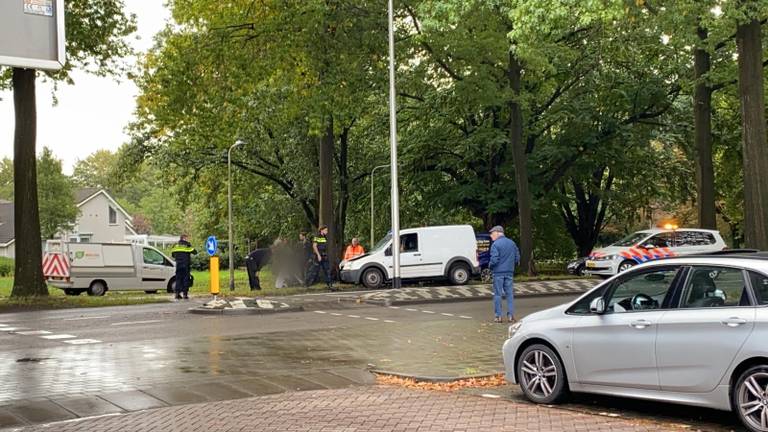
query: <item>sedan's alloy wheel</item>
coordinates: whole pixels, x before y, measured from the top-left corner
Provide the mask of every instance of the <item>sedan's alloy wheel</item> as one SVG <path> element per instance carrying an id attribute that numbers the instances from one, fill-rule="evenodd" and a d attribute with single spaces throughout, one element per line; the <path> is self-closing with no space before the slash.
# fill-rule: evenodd
<path id="1" fill-rule="evenodd" d="M 751 429 L 757 431 L 768 431 L 768 372 L 764 369 L 755 371 L 742 380 L 737 390 L 737 399 L 738 407 L 744 420 Z"/>
<path id="2" fill-rule="evenodd" d="M 542 399 L 547 398 L 552 394 L 557 385 L 558 378 L 557 368 L 553 360 L 548 353 L 538 350 L 533 350 L 528 353 L 522 361 L 522 365 L 521 369 L 522 375 L 522 383 L 525 389 L 532 395 Z"/>

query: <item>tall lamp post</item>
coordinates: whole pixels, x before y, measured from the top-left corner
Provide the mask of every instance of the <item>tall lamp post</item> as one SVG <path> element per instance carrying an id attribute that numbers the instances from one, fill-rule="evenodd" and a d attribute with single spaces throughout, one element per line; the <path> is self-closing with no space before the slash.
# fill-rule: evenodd
<path id="1" fill-rule="evenodd" d="M 371 183 L 370 206 L 371 210 L 370 219 L 370 248 L 373 248 L 375 244 L 374 233 L 374 174 L 377 169 L 386 168 L 390 165 L 381 165 L 373 168 L 371 172 Z"/>
<path id="2" fill-rule="evenodd" d="M 397 156 L 397 133 L 396 110 L 395 65 L 394 15 L 393 0 L 388 0 L 388 22 L 389 44 L 389 106 L 390 114 L 391 186 L 391 208 L 393 267 L 393 272 L 392 287 L 395 289 L 400 288 L 401 284 L 400 271 L 400 239 L 399 206 L 398 171 Z"/>
<path id="3" fill-rule="evenodd" d="M 245 144 L 245 142 L 241 140 L 237 140 L 233 145 L 229 147 L 227 154 L 228 186 L 228 239 L 229 261 L 229 285 L 230 291 L 235 291 L 233 244 L 234 235 L 233 234 L 233 221 L 232 184 L 231 161 L 231 154 L 233 149 L 238 146 Z"/>

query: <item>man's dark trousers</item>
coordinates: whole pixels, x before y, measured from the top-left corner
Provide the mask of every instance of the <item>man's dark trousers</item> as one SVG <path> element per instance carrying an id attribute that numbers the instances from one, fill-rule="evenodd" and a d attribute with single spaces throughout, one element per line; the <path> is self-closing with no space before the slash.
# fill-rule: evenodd
<path id="1" fill-rule="evenodd" d="M 189 290 L 190 268 L 186 266 L 176 266 L 176 274 L 175 295 L 187 295 Z"/>

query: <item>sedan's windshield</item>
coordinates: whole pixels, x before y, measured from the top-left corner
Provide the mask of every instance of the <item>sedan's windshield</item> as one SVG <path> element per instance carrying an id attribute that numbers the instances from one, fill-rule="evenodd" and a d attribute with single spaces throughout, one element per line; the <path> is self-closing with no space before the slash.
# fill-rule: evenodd
<path id="1" fill-rule="evenodd" d="M 640 232 L 636 232 L 613 244 L 612 246 L 618 246 L 623 247 L 634 246 L 640 242 L 648 236 L 648 233 Z"/>

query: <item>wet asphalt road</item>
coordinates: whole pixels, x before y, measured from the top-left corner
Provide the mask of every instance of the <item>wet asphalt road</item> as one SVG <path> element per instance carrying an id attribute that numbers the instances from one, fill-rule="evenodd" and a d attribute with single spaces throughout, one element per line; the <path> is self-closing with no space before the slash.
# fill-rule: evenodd
<path id="1" fill-rule="evenodd" d="M 427 375 L 473 374 L 501 370 L 500 348 L 508 326 L 492 323 L 492 304 L 488 301 L 430 304 L 392 308 L 350 304 L 340 307 L 271 315 L 221 316 L 194 315 L 187 312 L 191 303 L 172 303 L 122 307 L 0 314 L 0 326 L 18 329 L 12 332 L 0 330 L 0 364 L 7 365 L 0 370 L 0 406 L 23 400 L 62 397 L 85 397 L 98 394 L 127 394 L 144 389 L 205 386 L 214 380 L 234 386 L 245 377 L 261 377 L 285 388 L 296 387 L 292 380 L 304 379 L 325 371 L 363 370 L 371 364 L 380 369 Z M 577 396 L 569 408 L 595 412 L 605 411 L 638 418 L 663 416 L 668 420 L 686 422 L 695 430 L 739 430 L 737 422 L 728 413 L 603 397 Z M 516 303 L 518 317 L 569 301 L 573 296 L 519 298 Z M 520 400 L 519 392 L 514 387 L 499 390 L 505 398 Z M 243 397 L 236 392 L 221 397 Z"/>

